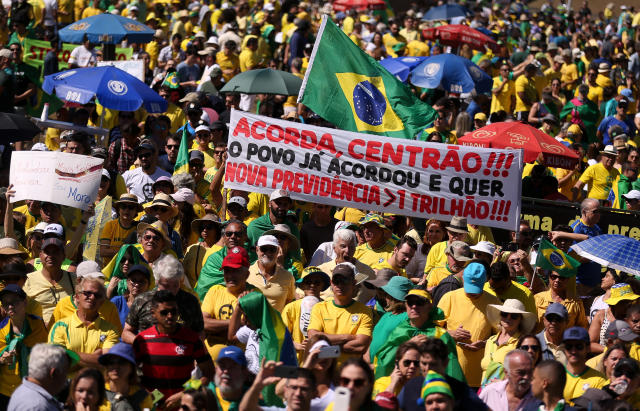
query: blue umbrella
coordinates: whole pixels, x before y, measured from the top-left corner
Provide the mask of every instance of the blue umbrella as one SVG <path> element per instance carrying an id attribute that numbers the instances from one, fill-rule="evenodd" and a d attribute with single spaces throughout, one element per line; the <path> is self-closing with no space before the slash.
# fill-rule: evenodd
<path id="1" fill-rule="evenodd" d="M 420 64 L 412 70 L 411 75 L 410 83 L 417 86 L 425 88 L 433 89 L 441 87 L 450 92 L 455 93 L 468 93 L 475 89 L 476 93 L 487 93 L 491 91 L 492 83 L 492 78 L 479 67 L 468 59 L 449 53 L 432 56 L 427 58 Z"/>
<path id="2" fill-rule="evenodd" d="M 433 7 L 426 12 L 422 18 L 423 21 L 442 20 L 449 20 L 456 17 L 462 17 L 466 16 L 470 14 L 469 10 L 465 7 L 457 4 L 445 4 L 445 5 Z"/>
<path id="3" fill-rule="evenodd" d="M 142 104 L 149 113 L 161 113 L 167 110 L 168 102 L 140 80 L 124 71 L 112 66 L 100 66 L 102 67 L 81 68 L 73 69 L 46 76 L 43 84 L 42 89 L 49 94 L 55 93 L 58 98 L 70 102 L 84 104 L 88 102 L 95 96 L 101 105 L 110 109 L 125 111 L 136 111 Z"/>
<path id="4" fill-rule="evenodd" d="M 420 57 L 404 56 L 406 57 L 391 58 L 387 58 L 380 61 L 380 64 L 388 71 L 393 75 L 397 77 L 401 82 L 406 82 L 410 73 L 411 69 L 420 64 L 427 57 Z"/>
<path id="5" fill-rule="evenodd" d="M 75 22 L 67 26 L 59 31 L 59 36 L 62 41 L 72 43 L 82 43 L 85 35 L 92 43 L 115 44 L 120 42 L 125 38 L 131 43 L 147 43 L 151 41 L 155 33 L 153 29 L 137 21 L 118 15 L 114 15 L 110 13 L 105 13 L 86 18 Z"/>
<path id="6" fill-rule="evenodd" d="M 589 238 L 576 244 L 571 247 L 577 254 L 604 266 L 619 270 L 636 275 L 640 275 L 640 241 L 636 240 L 632 238 L 620 235 L 605 234 Z"/>

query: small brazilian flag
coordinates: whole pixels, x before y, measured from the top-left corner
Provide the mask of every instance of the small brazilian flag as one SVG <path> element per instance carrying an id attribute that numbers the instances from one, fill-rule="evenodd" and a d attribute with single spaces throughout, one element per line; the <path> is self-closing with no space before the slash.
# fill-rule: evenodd
<path id="1" fill-rule="evenodd" d="M 543 237 L 540 243 L 536 261 L 536 265 L 541 268 L 557 272 L 561 277 L 572 277 L 576 275 L 580 263 L 576 260 L 556 247 L 544 237 Z"/>
<path id="2" fill-rule="evenodd" d="M 179 82 L 177 74 L 177 72 L 169 72 L 165 77 L 162 83 L 162 86 L 167 86 L 172 89 L 176 89 L 179 88 Z"/>
<path id="3" fill-rule="evenodd" d="M 375 60 L 358 47 L 352 40 L 325 15 L 320 28 L 298 98 L 298 102 L 302 103 L 326 120 L 345 130 L 412 139 L 421 132 L 432 122 L 436 115 L 432 107 L 418 99 L 407 86 L 398 80 Z"/>
<path id="4" fill-rule="evenodd" d="M 189 173 L 189 158 L 188 143 L 188 139 L 187 124 L 183 128 L 183 132 L 175 165 L 174 166 L 174 171 L 173 175 L 184 173 Z"/>

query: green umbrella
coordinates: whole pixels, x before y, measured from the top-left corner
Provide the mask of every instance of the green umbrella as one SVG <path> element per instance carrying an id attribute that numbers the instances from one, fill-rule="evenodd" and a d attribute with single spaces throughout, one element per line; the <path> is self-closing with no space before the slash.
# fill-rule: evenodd
<path id="1" fill-rule="evenodd" d="M 232 92 L 250 94 L 267 94 L 290 95 L 298 95 L 303 80 L 288 72 L 266 68 L 245 71 L 233 77 L 221 90 L 221 92 Z"/>

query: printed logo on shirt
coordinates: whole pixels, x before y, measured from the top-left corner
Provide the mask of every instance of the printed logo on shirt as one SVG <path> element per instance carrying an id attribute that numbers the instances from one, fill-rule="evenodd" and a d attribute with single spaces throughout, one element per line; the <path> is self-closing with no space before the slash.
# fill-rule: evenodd
<path id="1" fill-rule="evenodd" d="M 176 354 L 180 355 L 184 355 L 186 346 L 182 345 L 177 345 L 175 348 Z"/>
<path id="2" fill-rule="evenodd" d="M 101 343 L 105 341 L 107 336 L 105 335 L 107 334 L 101 334 L 99 338 Z"/>
<path id="3" fill-rule="evenodd" d="M 354 323 L 358 322 L 359 318 L 359 315 L 355 314 L 354 313 L 351 317 L 352 324 L 353 323 Z"/>
<path id="4" fill-rule="evenodd" d="M 222 306 L 221 306 L 218 312 L 218 319 L 223 320 L 229 320 L 231 317 L 233 313 L 233 306 L 230 304 L 226 304 Z M 234 251 L 236 251 L 235 248 Z"/>
<path id="5" fill-rule="evenodd" d="M 384 261 L 384 257 L 381 257 L 378 262 L 381 263 Z"/>
<path id="6" fill-rule="evenodd" d="M 586 383 L 582 385 L 582 389 L 583 391 L 587 391 L 590 387 L 589 383 Z"/>

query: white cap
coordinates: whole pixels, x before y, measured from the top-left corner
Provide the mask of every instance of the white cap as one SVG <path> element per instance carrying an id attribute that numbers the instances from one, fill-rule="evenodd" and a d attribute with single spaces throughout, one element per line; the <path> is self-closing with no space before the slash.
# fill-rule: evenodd
<path id="1" fill-rule="evenodd" d="M 493 255 L 496 249 L 496 246 L 492 243 L 488 241 L 480 241 L 475 245 L 470 247 L 471 250 L 489 254 Z"/>
<path id="2" fill-rule="evenodd" d="M 267 245 L 276 246 L 274 247 L 279 247 L 279 244 L 275 236 L 271 235 L 264 235 L 259 238 L 257 243 L 257 247 L 261 247 Z"/>
<path id="3" fill-rule="evenodd" d="M 52 234 L 58 237 L 63 237 L 64 233 L 63 227 L 59 224 L 51 223 L 53 224 L 48 224 L 44 230 L 43 235 L 45 235 Z"/>
<path id="4" fill-rule="evenodd" d="M 138 6 L 129 6 L 129 11 L 138 11 Z"/>
<path id="5" fill-rule="evenodd" d="M 345 221 L 341 221 L 343 220 L 336 222 L 334 229 L 334 232 L 339 230 L 342 229 L 351 229 L 352 231 L 356 231 L 350 228 L 358 225 Z"/>
<path id="6" fill-rule="evenodd" d="M 640 199 L 640 191 L 638 190 L 632 190 L 626 194 L 622 195 L 622 197 L 626 200 L 631 200 L 629 199 L 636 200 Z"/>
<path id="7" fill-rule="evenodd" d="M 239 196 L 234 196 L 227 202 L 227 206 L 229 206 L 231 204 L 237 204 L 241 206 L 246 209 L 247 205 L 247 201 L 243 197 Z"/>
<path id="8" fill-rule="evenodd" d="M 263 10 L 268 11 L 274 11 L 275 9 L 274 5 L 270 3 L 265 3 L 267 4 L 264 4 Z"/>
<path id="9" fill-rule="evenodd" d="M 205 43 L 205 45 L 207 44 L 211 44 L 217 46 L 218 46 L 218 38 L 215 36 L 210 36 Z"/>
<path id="10" fill-rule="evenodd" d="M 206 125 L 202 124 L 197 127 L 196 126 L 195 133 L 198 133 L 200 131 L 205 131 L 210 132 L 210 128 Z"/>
<path id="11" fill-rule="evenodd" d="M 31 151 L 50 151 L 47 146 L 43 143 L 37 143 L 32 146 Z"/>
<path id="12" fill-rule="evenodd" d="M 44 232 L 48 224 L 44 222 L 40 222 L 33 228 L 33 232 L 34 231 Z"/>
<path id="13" fill-rule="evenodd" d="M 92 260 L 82 261 L 77 267 L 76 270 L 76 275 L 78 278 L 83 277 L 90 273 L 99 272 L 100 270 L 98 263 Z"/>
<path id="14" fill-rule="evenodd" d="M 291 198 L 289 192 L 283 189 L 277 189 L 271 193 L 270 198 L 269 200 L 272 201 L 276 200 L 280 198 Z"/>
<path id="15" fill-rule="evenodd" d="M 102 169 L 102 176 L 105 177 L 110 180 L 111 178 L 111 177 L 109 173 L 106 169 Z"/>

